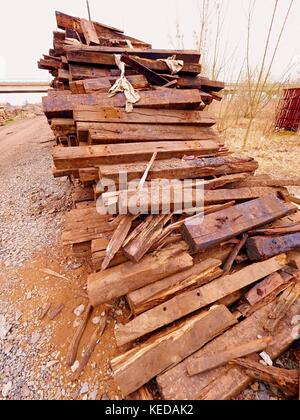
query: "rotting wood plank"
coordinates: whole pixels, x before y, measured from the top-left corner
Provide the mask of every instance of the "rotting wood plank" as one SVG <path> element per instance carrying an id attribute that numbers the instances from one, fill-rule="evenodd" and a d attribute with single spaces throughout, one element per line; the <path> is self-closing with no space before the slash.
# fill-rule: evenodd
<path id="1" fill-rule="evenodd" d="M 216 157 L 214 158 L 206 158 L 190 160 L 173 159 L 157 161 L 154 164 L 149 174 L 148 180 L 157 179 L 191 179 L 204 177 L 251 172 L 255 171 L 258 166 L 257 162 L 251 158 L 242 157 L 238 158 L 234 157 Z M 103 177 L 108 178 L 118 183 L 120 173 L 126 173 L 128 181 L 137 179 L 142 175 L 147 162 L 139 162 L 141 163 L 113 165 L 101 165 L 99 168 L 99 173 L 100 179 Z"/>
<path id="2" fill-rule="evenodd" d="M 212 127 L 202 127 L 200 131 L 198 128 L 193 125 L 184 125 L 184 126 L 172 124 L 145 124 L 103 123 L 87 123 L 77 122 L 77 132 L 82 139 L 82 135 L 91 144 L 122 143 L 156 141 L 193 140 L 218 140 L 222 144 L 224 143 Z"/>
<path id="3" fill-rule="evenodd" d="M 234 201 L 241 202 L 265 196 L 272 193 L 276 193 L 276 190 L 271 187 L 264 187 L 244 188 L 232 190 L 230 189 L 219 189 L 203 191 L 200 186 L 191 184 L 191 186 L 179 184 L 174 182 L 174 184 L 169 186 L 158 185 L 147 188 L 138 192 L 125 190 L 120 192 L 118 202 L 119 210 L 130 212 L 130 203 L 134 202 L 139 203 L 139 208 L 148 210 L 155 209 L 161 211 L 167 205 L 170 211 L 176 213 L 181 210 L 185 203 L 188 198 L 190 206 L 196 206 L 197 203 L 202 202 L 204 206 L 219 204 Z M 166 195 L 168 198 L 166 202 Z"/>
<path id="4" fill-rule="evenodd" d="M 244 178 L 248 175 L 242 173 L 240 174 L 227 175 L 216 178 L 209 180 L 194 180 L 191 182 L 187 182 L 184 184 L 184 188 L 189 188 L 190 186 L 194 188 L 203 187 L 204 191 L 213 190 L 217 189 L 224 186 L 228 183 L 230 183 L 232 179 Z M 108 206 L 112 204 L 116 204 L 121 193 L 121 191 L 127 191 L 128 197 L 135 189 L 127 190 L 120 190 L 104 193 L 101 185 L 98 185 L 96 191 L 102 194 L 103 205 Z M 206 206 L 205 210 L 207 215 L 209 209 L 215 208 L 215 211 L 220 210 L 219 206 Z M 162 195 L 165 187 L 167 194 L 169 191 L 169 187 L 167 187 L 162 180 L 161 191 Z M 145 188 L 151 189 L 155 187 L 150 183 L 145 183 Z M 176 189 L 175 182 L 171 189 Z M 180 184 L 180 188 L 182 187 Z"/>
<path id="5" fill-rule="evenodd" d="M 69 147 L 67 148 L 59 146 L 55 147 L 52 154 L 56 169 L 76 169 L 92 167 L 103 164 L 111 164 L 131 162 L 138 162 L 151 158 L 152 154 L 158 152 L 158 159 L 175 157 L 179 158 L 187 154 L 205 155 L 214 153 L 219 150 L 219 144 L 211 139 L 206 141 L 188 141 L 166 142 L 154 142 L 127 144 L 114 144 L 90 146 Z"/>
<path id="6" fill-rule="evenodd" d="M 141 100 L 135 104 L 133 112 L 129 113 L 122 109 L 125 104 L 124 95 L 117 94 L 114 98 L 106 98 L 103 102 L 103 104 L 111 102 L 111 107 L 92 107 L 88 106 L 86 111 L 83 106 L 77 107 L 72 105 L 74 120 L 77 122 L 121 123 L 150 124 L 192 124 L 199 127 L 212 127 L 217 121 L 206 112 L 196 110 L 162 109 L 163 108 L 174 108 L 182 106 L 182 101 L 184 101 L 184 106 L 186 109 L 188 101 L 185 100 L 184 97 L 176 94 L 174 101 L 164 93 L 161 97 L 153 96 L 152 91 L 140 91 Z M 49 112 L 47 106 L 43 108 L 48 115 Z M 198 100 L 196 97 L 193 103 L 196 106 Z M 94 94 L 93 97 L 103 95 L 101 94 Z M 172 90 L 170 92 L 181 92 Z M 86 95 L 79 95 L 80 98 Z M 150 97 L 149 101 L 145 96 Z M 54 105 L 54 112 L 57 112 Z M 97 100 L 95 97 L 91 100 Z M 157 108 L 161 108 L 158 112 Z M 54 97 L 53 101 L 57 100 Z M 66 98 L 65 96 L 62 101 Z"/>
<path id="7" fill-rule="evenodd" d="M 248 359 L 244 359 L 238 358 L 232 362 L 245 370 L 245 372 L 255 380 L 267 383 L 281 389 L 284 393 L 290 397 L 294 396 L 298 393 L 299 383 L 298 369 L 285 369 L 272 366 L 265 366 L 258 362 L 253 360 Z"/>
<path id="8" fill-rule="evenodd" d="M 154 244 L 157 240 L 161 234 L 165 225 L 170 219 L 170 215 L 149 215 L 146 220 L 141 223 L 132 233 L 132 238 L 130 241 L 123 245 L 123 252 L 128 259 L 138 262 L 149 250 Z M 137 233 L 137 228 L 139 230 Z"/>
<path id="9" fill-rule="evenodd" d="M 91 304 L 94 306 L 110 301 L 111 299 L 123 296 L 132 291 L 159 280 L 167 276 L 190 267 L 193 265 L 193 259 L 186 251 L 186 245 L 183 241 L 179 243 L 172 245 L 151 254 L 146 255 L 139 263 L 131 262 L 124 263 L 116 267 L 110 268 L 103 272 L 91 274 L 88 278 L 88 294 Z"/>
<path id="10" fill-rule="evenodd" d="M 247 240 L 246 245 L 247 252 L 248 256 L 251 261 L 257 261 L 268 258 L 281 253 L 290 251 L 296 249 L 300 249 L 300 232 L 292 233 L 280 236 L 257 236 L 251 237 Z"/>
<path id="11" fill-rule="evenodd" d="M 60 118 L 58 119 L 52 119 L 51 122 L 51 128 L 56 135 L 61 136 L 65 136 L 69 134 L 75 134 L 76 132 L 75 124 L 73 119 L 68 119 Z"/>
<path id="12" fill-rule="evenodd" d="M 300 282 L 294 283 L 292 282 L 286 290 L 282 294 L 279 298 L 277 304 L 273 307 L 268 316 L 264 324 L 264 329 L 273 334 L 276 329 L 280 321 L 285 315 L 293 304 L 300 296 Z"/>
<path id="13" fill-rule="evenodd" d="M 90 79 L 97 78 L 106 77 L 110 76 L 110 72 L 108 68 L 93 67 L 77 64 L 69 64 L 68 79 L 71 79 L 72 81 Z"/>
<path id="14" fill-rule="evenodd" d="M 236 319 L 225 306 L 217 306 L 206 312 L 189 319 L 172 331 L 153 338 L 144 344 L 133 349 L 124 354 L 113 359 L 111 364 L 114 375 L 114 379 L 125 396 L 133 392 L 163 371 L 177 364 L 197 350 L 205 345 L 209 341 L 236 323 Z"/>
<path id="15" fill-rule="evenodd" d="M 197 221 L 197 216 L 186 220 L 182 227 L 182 234 L 193 250 L 201 250 L 217 244 L 250 230 L 271 222 L 288 214 L 296 211 L 296 207 L 280 199 L 274 193 L 261 198 L 255 199 L 203 217 L 204 221 L 199 217 L 200 225 Z"/>
<path id="16" fill-rule="evenodd" d="M 80 18 L 80 22 L 83 34 L 85 38 L 87 45 L 95 44 L 98 45 L 100 44 L 98 35 L 97 35 L 93 22 L 90 21 L 82 18 L 81 20 Z"/>
<path id="17" fill-rule="evenodd" d="M 195 264 L 189 269 L 180 272 L 137 290 L 127 294 L 126 299 L 134 315 L 138 315 L 154 307 L 171 298 L 175 295 L 187 290 L 201 286 L 222 275 L 223 271 L 219 268 L 223 261 L 212 258 L 208 259 Z"/>
<path id="18" fill-rule="evenodd" d="M 77 84 L 82 82 L 83 93 L 90 94 L 96 92 L 108 93 L 108 92 L 114 83 L 117 79 L 117 77 L 104 77 L 100 78 L 94 79 L 89 79 L 78 82 L 73 82 Z M 136 90 L 145 89 L 149 88 L 149 84 L 144 76 L 140 75 L 135 75 L 131 76 L 127 76 L 127 79 L 132 85 Z"/>
<path id="19" fill-rule="evenodd" d="M 132 225 L 133 219 L 134 221 L 135 216 L 127 215 L 123 215 L 114 233 L 113 234 L 111 239 L 107 247 L 106 254 L 102 264 L 101 270 L 103 271 L 107 268 L 114 257 L 120 249 Z"/>
<path id="20" fill-rule="evenodd" d="M 115 335 L 118 347 L 123 345 L 160 328 L 195 311 L 211 304 L 234 292 L 243 288 L 278 270 L 284 266 L 286 262 L 286 255 L 281 255 L 260 263 L 256 263 L 248 266 L 233 274 L 222 277 L 194 290 L 183 293 L 156 307 L 140 315 L 127 324 L 115 327 Z"/>
<path id="21" fill-rule="evenodd" d="M 220 367 L 199 375 L 189 376 L 186 369 L 187 364 L 195 358 L 199 357 L 210 356 L 229 347 L 234 348 L 257 338 L 257 335 L 265 336 L 265 332 L 262 325 L 271 309 L 277 302 L 272 302 L 252 315 L 209 343 L 202 349 L 186 359 L 178 365 L 157 377 L 157 382 L 163 399 L 168 400 L 193 400 L 197 399 L 216 400 L 227 400 L 236 396 L 255 380 L 247 375 L 243 369 L 233 365 Z M 282 320 L 276 333 L 273 337 L 273 343 L 265 350 L 273 360 L 280 356 L 293 342 L 293 338 L 291 334 L 291 319 L 300 312 L 300 298 L 299 298 L 290 309 Z"/>
<path id="22" fill-rule="evenodd" d="M 106 246 L 101 249 L 95 250 L 92 254 L 92 259 L 93 267 L 95 271 L 100 271 L 104 258 L 106 254 L 106 250 L 107 244 Z M 157 247 L 155 243 L 148 252 L 153 252 L 157 249 L 160 249 L 172 244 L 180 242 L 182 239 L 181 235 L 174 235 L 167 238 Z M 113 267 L 121 264 L 129 260 L 128 259 L 121 250 L 115 255 L 115 256 L 111 262 L 110 261 L 109 267 Z M 97 243 L 98 240 L 94 240 L 92 243 L 92 249 L 93 247 L 93 243 Z M 109 241 L 106 241 L 108 245 Z"/>
<path id="23" fill-rule="evenodd" d="M 126 102 L 125 97 L 121 92 L 110 98 L 106 93 L 76 94 L 51 96 L 42 98 L 44 112 L 48 118 L 61 117 L 72 117 L 74 112 L 74 120 L 77 122 L 112 122 L 135 123 L 190 124 L 207 126 L 211 126 L 215 124 L 216 120 L 210 116 L 207 112 L 192 110 L 198 108 L 201 102 L 201 93 L 197 90 L 171 90 L 166 88 L 158 90 L 147 90 L 139 91 L 140 100 L 135 104 L 133 113 L 126 113 L 124 109 Z"/>
<path id="24" fill-rule="evenodd" d="M 271 337 L 265 337 L 248 342 L 239 346 L 228 349 L 227 348 L 220 352 L 212 356 L 208 356 L 204 357 L 194 358 L 187 363 L 187 371 L 190 376 L 202 373 L 223 365 L 237 358 L 247 356 L 251 354 L 263 351 L 272 341 L 274 339 Z"/>
<path id="25" fill-rule="evenodd" d="M 279 271 L 270 275 L 264 279 L 252 288 L 245 294 L 245 298 L 252 307 L 274 291 L 279 287 L 286 283 L 285 277 L 281 275 Z"/>
<path id="26" fill-rule="evenodd" d="M 81 168 L 78 170 L 79 174 L 79 178 L 82 183 L 86 183 L 94 181 L 96 181 L 99 177 L 98 172 L 100 171 L 96 168 Z"/>
<path id="27" fill-rule="evenodd" d="M 85 64 L 90 66 L 88 67 L 104 66 L 108 66 L 112 68 L 116 68 L 116 63 L 113 55 L 109 52 L 103 53 L 105 52 L 100 53 L 96 52 L 81 50 L 68 51 L 66 55 L 68 62 L 73 63 L 80 63 Z M 134 61 L 145 67 L 146 67 L 152 71 L 163 74 L 166 79 L 166 83 L 168 82 L 167 75 L 163 73 L 169 73 L 170 70 L 165 62 L 161 61 L 138 57 L 139 56 L 134 56 Z M 195 63 L 185 62 L 183 67 L 180 73 L 187 73 L 196 75 L 200 73 L 202 68 L 201 64 Z M 201 84 L 202 78 L 196 81 L 193 86 L 193 80 L 196 78 L 190 77 L 188 82 L 183 79 L 182 84 L 183 89 L 185 84 L 188 89 L 192 88 L 201 89 Z M 180 80 L 179 78 L 174 80 Z"/>
<path id="28" fill-rule="evenodd" d="M 193 50 L 173 50 L 151 49 L 126 48 L 112 47 L 107 47 L 89 46 L 81 45 L 80 51 L 101 54 L 122 54 L 127 53 L 130 55 L 136 56 L 153 60 L 162 59 L 166 59 L 171 56 L 176 55 L 177 60 L 182 60 L 188 63 L 199 64 L 200 55 L 199 51 Z M 67 53 L 71 51 L 79 51 L 78 47 L 69 46 L 65 46 L 65 50 Z"/>
<path id="29" fill-rule="evenodd" d="M 230 272 L 233 265 L 241 250 L 245 244 L 248 237 L 248 235 L 246 234 L 244 234 L 241 240 L 237 243 L 235 247 L 232 251 L 224 265 L 223 270 L 224 268 L 224 274 L 228 274 Z"/>
<path id="30" fill-rule="evenodd" d="M 260 235 L 279 235 L 284 234 L 295 233 L 300 231 L 300 225 L 298 222 L 297 224 L 293 224 L 277 227 L 262 228 L 247 232 L 249 236 Z"/>
<path id="31" fill-rule="evenodd" d="M 200 76 L 195 77 L 185 76 L 180 76 L 177 81 L 178 82 L 178 86 L 185 89 L 190 88 L 197 88 L 202 90 L 206 92 L 218 92 L 223 89 L 224 89 L 225 85 L 223 82 L 210 80 L 207 78 Z"/>
<path id="32" fill-rule="evenodd" d="M 300 186 L 300 180 L 299 178 L 291 179 L 274 179 L 262 177 L 258 175 L 256 175 L 246 180 L 246 181 L 236 184 L 234 183 L 231 187 L 233 188 L 238 187 L 242 187 L 263 186 L 284 187 L 291 186 Z"/>

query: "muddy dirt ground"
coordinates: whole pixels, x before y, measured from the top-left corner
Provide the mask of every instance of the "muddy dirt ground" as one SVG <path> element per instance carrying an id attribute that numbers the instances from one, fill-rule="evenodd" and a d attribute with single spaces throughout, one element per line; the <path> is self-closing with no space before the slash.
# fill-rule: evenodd
<path id="1" fill-rule="evenodd" d="M 111 305 L 103 305 L 93 312 L 92 319 L 96 323 L 106 314 L 108 318 L 107 326 L 86 369 L 78 381 L 72 381 L 72 371 L 66 361 L 71 341 L 83 314 L 74 313 L 82 304 L 85 310 L 88 304 L 86 296 L 86 278 L 91 269 L 87 261 L 77 261 L 67 255 L 60 243 L 64 213 L 71 208 L 71 197 L 72 187 L 67 179 L 53 179 L 51 171 L 51 150 L 53 146 L 53 136 L 45 118 L 40 116 L 15 122 L 0 128 L 0 326 L 0 399 L 81 399 L 85 400 L 104 399 L 118 399 L 122 397 L 112 378 L 112 373 L 109 364 L 110 359 L 126 349 L 117 349 L 113 335 L 113 329 L 116 322 L 123 322 L 130 316 L 123 300 Z M 263 165 L 263 171 L 278 176 L 283 167 L 283 176 L 295 160 L 295 152 L 299 153 L 299 143 L 289 152 L 285 151 L 276 159 L 274 150 L 268 152 L 268 162 L 272 157 L 271 164 L 264 164 L 263 151 L 257 151 L 257 156 Z M 255 384 L 238 399 L 277 399 L 281 396 L 276 390 L 272 392 L 263 384 Z M 89 321 L 78 355 L 79 362 L 96 325 Z M 50 304 L 53 311 L 64 305 L 60 313 L 52 320 L 47 317 L 40 319 L 43 309 Z M 293 175 L 293 168 L 288 172 Z"/>

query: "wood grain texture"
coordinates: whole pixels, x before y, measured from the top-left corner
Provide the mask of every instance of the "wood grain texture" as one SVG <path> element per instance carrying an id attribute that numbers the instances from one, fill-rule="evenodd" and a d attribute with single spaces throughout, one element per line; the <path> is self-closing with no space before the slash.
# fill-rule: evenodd
<path id="1" fill-rule="evenodd" d="M 205 373 L 191 377 L 187 373 L 186 366 L 193 358 L 210 356 L 227 348 L 233 348 L 241 345 L 253 340 L 257 339 L 257 335 L 266 336 L 265 332 L 262 325 L 268 314 L 276 302 L 273 302 L 260 309 L 250 317 L 243 321 L 209 343 L 202 349 L 173 368 L 162 374 L 157 377 L 157 382 L 163 399 L 170 400 L 191 400 L 195 399 L 216 400 L 227 400 L 236 396 L 250 384 L 254 381 L 243 369 L 236 366 L 225 366 L 217 368 Z M 291 320 L 300 310 L 300 297 L 282 319 L 273 338 L 273 344 L 268 347 L 266 351 L 273 360 L 280 356 L 292 343 L 293 339 L 291 335 Z"/>
<path id="2" fill-rule="evenodd" d="M 218 157 L 213 158 L 205 158 L 190 160 L 172 159 L 160 160 L 155 162 L 149 174 L 148 180 L 157 179 L 191 179 L 211 176 L 215 176 L 229 174 L 234 174 L 244 172 L 252 172 L 256 170 L 258 166 L 257 162 L 250 158 Z M 120 172 L 127 172 L 128 181 L 137 179 L 141 177 L 147 162 L 138 162 L 140 163 L 113 165 L 101 165 L 99 169 L 99 176 L 112 179 L 113 181 L 118 182 Z"/>
<path id="3" fill-rule="evenodd" d="M 233 274 L 222 277 L 194 290 L 183 293 L 156 307 L 140 315 L 125 325 L 115 327 L 115 335 L 118 346 L 121 346 L 160 328 L 195 311 L 213 303 L 257 281 L 278 270 L 284 266 L 286 262 L 286 255 L 282 255 L 260 263 L 256 263 L 248 266 Z"/>
<path id="4" fill-rule="evenodd" d="M 296 211 L 296 207 L 280 199 L 275 195 L 271 194 L 261 198 L 237 205 L 221 211 L 205 216 L 202 224 L 202 218 L 199 218 L 200 224 L 198 223 L 196 217 L 187 220 L 182 228 L 182 233 L 192 249 L 197 250 L 202 250 L 234 237 L 249 230 L 271 222 L 288 214 Z"/>
<path id="5" fill-rule="evenodd" d="M 248 239 L 246 243 L 246 247 L 248 256 L 251 261 L 257 261 L 262 260 L 281 253 L 291 251 L 296 249 L 300 249 L 300 232 L 292 233 L 279 236 L 255 236 Z"/>
<path id="6" fill-rule="evenodd" d="M 172 274 L 190 267 L 194 264 L 192 258 L 186 251 L 186 245 L 182 242 L 145 256 L 139 263 L 130 262 L 126 262 L 118 266 L 110 268 L 103 272 L 91 274 L 88 278 L 88 294 L 91 304 L 94 306 L 110 301 L 112 299 L 123 296 L 132 291 L 154 282 Z"/>
<path id="7" fill-rule="evenodd" d="M 153 142 L 128 144 L 113 144 L 90 146 L 64 147 L 58 146 L 54 148 L 52 155 L 56 169 L 76 169 L 92 167 L 103 164 L 111 164 L 131 162 L 140 162 L 141 160 L 150 159 L 153 153 L 157 152 L 157 158 L 161 159 L 173 157 L 182 157 L 186 154 L 194 154 L 203 155 L 215 153 L 219 150 L 219 144 L 211 140 L 206 141 Z"/>
<path id="8" fill-rule="evenodd" d="M 204 345 L 209 341 L 236 323 L 236 319 L 225 306 L 217 306 L 208 311 L 189 319 L 172 331 L 163 334 L 153 338 L 143 344 L 112 360 L 111 364 L 114 374 L 114 378 L 124 395 L 127 395 L 139 388 L 161 372 L 177 364 Z"/>
<path id="9" fill-rule="evenodd" d="M 219 268 L 223 262 L 220 260 L 211 258 L 199 263 L 194 264 L 194 266 L 184 271 L 180 272 L 137 290 L 127 294 L 126 298 L 131 309 L 134 314 L 137 315 L 150 309 L 173 297 L 173 296 L 189 289 L 199 287 L 222 275 L 222 270 Z"/>
<path id="10" fill-rule="evenodd" d="M 51 118 L 58 117 L 73 116 L 73 110 L 77 110 L 74 115 L 76 121 L 100 122 L 131 122 L 160 123 L 185 123 L 202 124 L 208 126 L 214 125 L 216 121 L 205 112 L 195 111 L 185 112 L 180 110 L 197 108 L 201 103 L 202 99 L 199 90 L 172 90 L 166 89 L 143 91 L 139 92 L 140 100 L 135 104 L 133 113 L 128 114 L 126 120 L 126 112 L 119 108 L 125 108 L 126 100 L 123 94 L 119 93 L 112 97 L 108 97 L 108 93 L 74 94 L 67 95 L 65 94 L 47 97 L 43 97 L 43 109 L 47 117 Z M 151 121 L 150 117 L 154 118 L 157 112 L 157 116 L 156 121 Z M 155 112 L 150 108 L 156 108 Z M 162 111 L 158 113 L 157 108 Z M 138 111 L 141 107 L 143 110 Z"/>
<path id="11" fill-rule="evenodd" d="M 187 371 L 190 376 L 202 373 L 223 365 L 239 357 L 244 357 L 254 353 L 261 352 L 272 342 L 273 338 L 271 337 L 267 337 L 258 339 L 227 350 L 227 349 L 223 351 L 212 356 L 194 358 L 188 362 L 187 367 Z"/>

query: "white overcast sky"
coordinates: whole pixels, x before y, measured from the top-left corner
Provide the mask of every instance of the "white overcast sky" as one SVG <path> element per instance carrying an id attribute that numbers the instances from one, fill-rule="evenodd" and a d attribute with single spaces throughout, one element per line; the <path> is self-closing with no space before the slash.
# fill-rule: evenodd
<path id="1" fill-rule="evenodd" d="M 1 0 L 0 29 L 0 80 L 48 80 L 49 76 L 46 71 L 38 70 L 36 63 L 40 56 L 52 47 L 52 31 L 56 28 L 55 9 L 75 16 L 86 17 L 87 13 L 85 0 Z M 171 48 L 170 38 L 175 34 L 176 20 L 180 23 L 181 31 L 184 35 L 184 48 L 194 48 L 194 38 L 193 33 L 199 25 L 198 0 L 90 0 L 93 20 L 124 29 L 127 34 L 151 42 L 154 48 Z M 228 52 L 235 51 L 236 69 L 245 53 L 247 12 L 250 0 L 223 0 L 224 5 L 227 9 L 226 18 L 222 33 L 222 41 L 227 47 Z M 295 0 L 293 7 L 279 50 L 273 69 L 273 77 L 278 79 L 291 61 L 295 63 L 300 61 L 300 0 Z M 257 0 L 251 39 L 252 43 L 251 59 L 254 66 L 260 62 L 267 29 L 271 17 L 272 7 L 274 0 Z M 279 31 L 289 0 L 279 0 L 280 4 L 274 30 L 274 34 Z M 294 75 L 299 77 L 299 66 L 298 70 L 294 70 Z"/>

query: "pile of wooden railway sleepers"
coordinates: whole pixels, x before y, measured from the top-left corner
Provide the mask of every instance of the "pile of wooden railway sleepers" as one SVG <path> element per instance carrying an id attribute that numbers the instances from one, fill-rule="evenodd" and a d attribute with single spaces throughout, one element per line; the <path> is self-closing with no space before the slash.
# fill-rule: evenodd
<path id="1" fill-rule="evenodd" d="M 200 54 L 196 51 L 154 50 L 149 44 L 126 35 L 120 30 L 101 24 L 57 13 L 58 31 L 54 32 L 54 47 L 39 63 L 39 67 L 49 70 L 54 78 L 49 94 L 43 101 L 44 110 L 57 140 L 53 153 L 54 176 L 69 176 L 74 182 L 74 209 L 67 213 L 63 242 L 77 256 L 90 257 L 95 271 L 87 280 L 88 296 L 93 307 L 125 296 L 133 316 L 129 323 L 115 326 L 115 337 L 121 353 L 111 361 L 114 376 L 125 398 L 138 390 L 142 394 L 146 384 L 155 378 L 161 395 L 164 399 L 230 399 L 254 381 L 260 379 L 280 387 L 287 396 L 296 395 L 299 378 L 298 371 L 281 369 L 259 363 L 262 358 L 269 363 L 285 351 L 298 338 L 293 323 L 300 312 L 300 223 L 299 200 L 288 193 L 287 185 L 300 185 L 299 180 L 274 180 L 267 176 L 256 176 L 257 162 L 250 157 L 231 154 L 214 128 L 216 121 L 206 110 L 213 100 L 220 100 L 223 83 L 209 80 L 201 75 Z M 170 187 L 170 213 L 163 213 L 163 198 L 168 193 L 164 184 L 153 184 L 153 180 L 181 180 L 192 179 L 192 205 L 197 185 L 203 187 L 204 197 L 200 215 L 192 209 L 177 211 L 177 185 Z M 124 93 L 108 94 L 117 82 L 122 88 L 121 63 L 126 64 L 126 89 L 130 81 L 130 98 L 135 97 L 129 108 Z M 138 212 L 131 214 L 127 199 L 141 193 Z M 149 214 L 149 202 L 156 205 L 157 214 Z M 128 182 L 135 180 L 134 184 L 124 184 L 119 173 L 126 174 Z M 107 190 L 107 180 L 113 181 L 116 188 Z M 103 214 L 99 211 L 113 207 L 114 211 Z"/>

